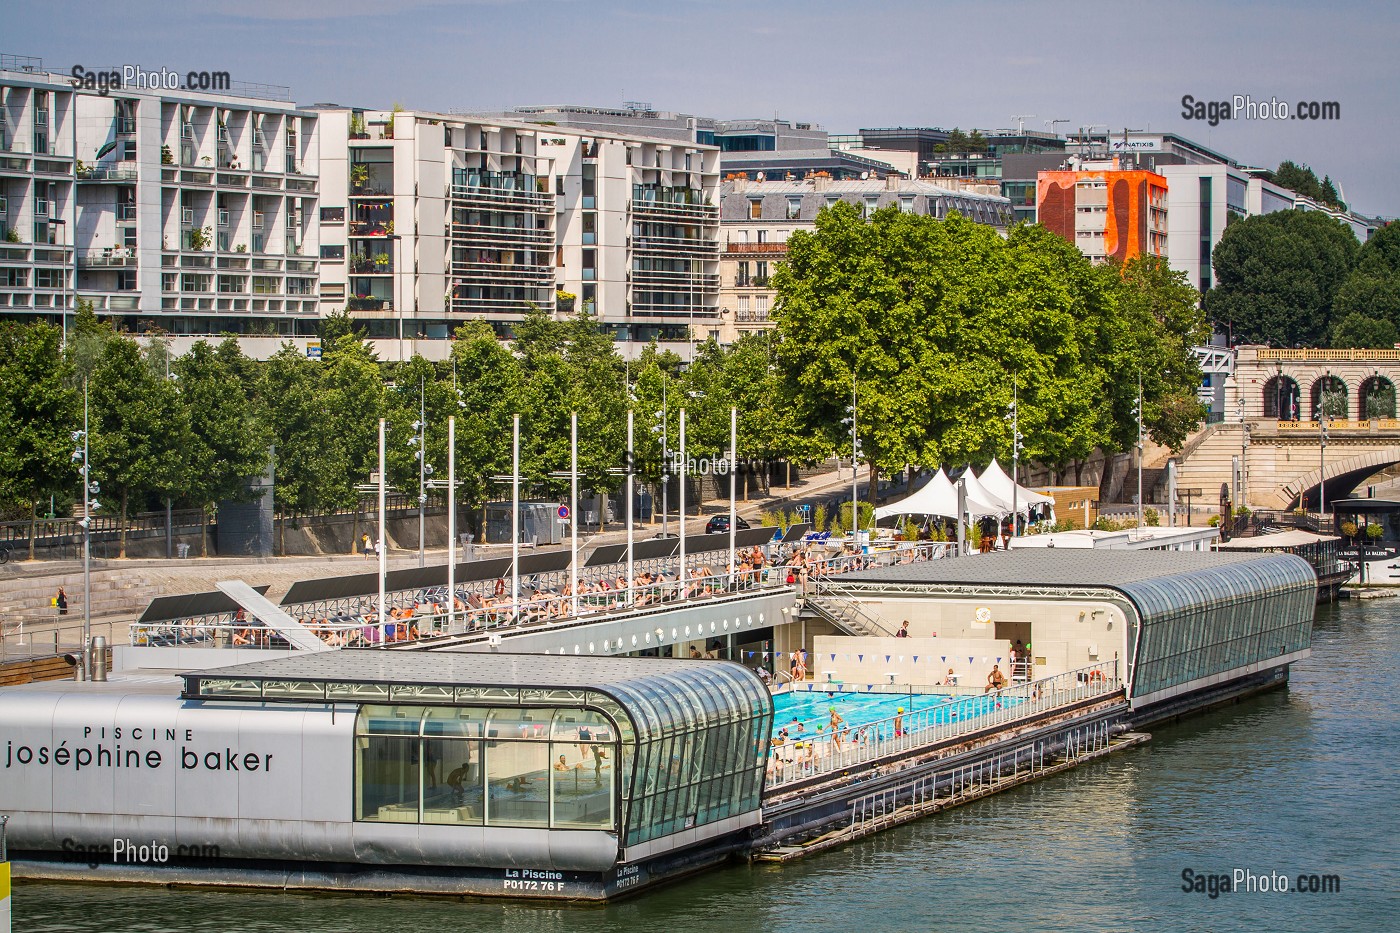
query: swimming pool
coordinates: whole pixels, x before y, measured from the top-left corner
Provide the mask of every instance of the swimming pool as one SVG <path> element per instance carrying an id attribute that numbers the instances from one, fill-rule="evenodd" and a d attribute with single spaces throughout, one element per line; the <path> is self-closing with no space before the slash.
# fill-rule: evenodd
<path id="1" fill-rule="evenodd" d="M 891 719 L 901 707 L 907 716 L 921 710 L 931 710 L 931 721 L 937 723 L 973 718 L 993 709 L 997 700 L 993 697 L 982 695 L 957 698 L 943 694 L 914 695 L 894 693 L 837 693 L 830 695 L 823 691 L 799 691 L 779 694 L 774 697 L 774 734 L 786 727 L 791 733 L 794 717 L 803 725 L 804 733 L 811 734 L 830 723 L 830 709 L 834 706 L 848 728 L 854 729 L 869 723 Z M 1014 705 L 1021 702 L 1020 698 L 1002 696 L 1002 706 Z"/>

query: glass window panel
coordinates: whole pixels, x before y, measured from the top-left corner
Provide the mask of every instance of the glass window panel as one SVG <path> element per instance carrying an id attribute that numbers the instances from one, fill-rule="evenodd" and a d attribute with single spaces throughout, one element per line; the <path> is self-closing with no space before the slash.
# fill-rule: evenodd
<path id="1" fill-rule="evenodd" d="M 423 822 L 480 825 L 484 816 L 480 741 L 459 738 L 427 738 L 423 740 L 424 777 Z M 469 728 L 473 723 L 463 721 L 462 728 Z"/>
<path id="2" fill-rule="evenodd" d="M 357 726 L 358 732 L 382 735 L 406 734 L 417 735 L 424 708 L 409 706 L 389 706 L 367 705 L 360 712 Z"/>
<path id="3" fill-rule="evenodd" d="M 549 826 L 549 761 L 550 747 L 548 741 L 498 741 L 487 743 L 486 758 L 487 793 L 487 821 L 488 825 Z"/>
<path id="4" fill-rule="evenodd" d="M 553 802 L 553 826 L 575 828 L 612 828 L 614 824 L 614 763 L 616 759 L 616 746 L 594 741 L 583 746 L 573 742 L 553 742 L 551 749 L 551 782 Z"/>
<path id="5" fill-rule="evenodd" d="M 491 709 L 487 725 L 487 737 L 493 739 L 548 739 L 554 710 L 546 709 L 507 709 Z"/>
<path id="6" fill-rule="evenodd" d="M 449 736 L 479 738 L 484 737 L 488 710 L 479 708 L 439 707 L 429 709 L 423 723 L 423 735 L 428 736 Z"/>
<path id="7" fill-rule="evenodd" d="M 570 709 L 561 709 L 556 711 L 553 722 L 552 737 L 585 743 L 598 741 L 607 742 L 615 741 L 617 737 L 611 723 L 602 713 L 592 710 Z"/>
<path id="8" fill-rule="evenodd" d="M 355 792 L 356 796 L 356 820 L 418 823 L 420 790 L 419 741 L 416 737 L 392 736 L 362 736 L 355 739 L 357 752 Z"/>

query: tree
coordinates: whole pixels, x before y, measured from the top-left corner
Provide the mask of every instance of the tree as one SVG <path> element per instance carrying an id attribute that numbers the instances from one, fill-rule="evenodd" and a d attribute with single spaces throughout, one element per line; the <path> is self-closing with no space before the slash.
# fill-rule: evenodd
<path id="1" fill-rule="evenodd" d="M 323 348 L 317 403 L 322 411 L 321 428 L 325 443 L 336 446 L 345 468 L 344 472 L 331 478 L 331 485 L 321 491 L 324 501 L 342 508 L 354 506 L 358 501 L 357 485 L 366 481 L 378 467 L 378 421 L 385 411 L 384 380 L 380 363 L 370 345 L 355 335 L 341 335 L 334 344 Z"/>
<path id="2" fill-rule="evenodd" d="M 1400 327 L 1400 273 L 1386 271 L 1377 263 L 1366 267 L 1358 263 L 1358 268 L 1351 273 L 1337 292 L 1333 304 L 1333 319 L 1340 323 L 1352 317 L 1362 317 L 1377 321 L 1389 322 L 1392 326 Z M 1332 346 L 1344 346 L 1335 342 Z M 1388 343 L 1376 346 L 1392 346 Z"/>
<path id="3" fill-rule="evenodd" d="M 1398 338 L 1396 326 L 1391 319 L 1371 317 L 1358 312 L 1350 312 L 1334 326 L 1330 345 L 1335 348 L 1389 349 L 1395 346 Z"/>
<path id="4" fill-rule="evenodd" d="M 196 342 L 189 352 L 175 361 L 173 370 L 190 430 L 189 442 L 181 452 L 187 468 L 187 481 L 183 495 L 198 505 L 202 512 L 200 554 L 208 556 L 207 526 L 209 513 L 221 501 L 245 501 L 251 494 L 249 480 L 262 474 L 267 467 L 271 432 L 258 407 L 250 360 L 242 353 L 235 338 L 228 337 L 215 347 L 203 340 Z"/>
<path id="5" fill-rule="evenodd" d="M 457 328 L 452 349 L 452 358 L 457 386 L 456 460 L 459 498 L 469 507 L 484 507 L 490 493 L 492 476 L 510 473 L 512 415 L 520 410 L 521 376 L 519 361 L 498 341 L 490 326 L 482 321 L 475 321 Z"/>
<path id="6" fill-rule="evenodd" d="M 1221 326 L 1230 328 L 1235 344 L 1268 343 L 1281 346 L 1316 345 L 1326 337 L 1332 322 L 1332 300 L 1350 272 L 1357 253 L 1357 240 L 1346 225 L 1320 212 L 1282 211 L 1241 219 L 1226 229 L 1211 258 L 1217 284 L 1205 297 L 1206 313 Z"/>
<path id="7" fill-rule="evenodd" d="M 60 351 L 60 329 L 40 322 L 24 326 L 7 322 L 0 326 L 0 505 L 22 505 L 30 522 L 28 559 L 34 559 L 35 525 L 40 501 L 50 496 L 71 496 L 74 483 L 71 455 L 73 447 L 71 433 L 80 426 L 80 400 L 69 381 L 69 364 Z"/>
<path id="8" fill-rule="evenodd" d="M 152 369 L 134 340 L 118 335 L 106 341 L 89 381 L 90 408 L 89 431 L 90 471 L 108 494 L 115 494 L 119 501 L 119 557 L 126 557 L 126 528 L 132 499 L 144 507 L 146 495 L 155 494 L 171 498 L 183 488 L 188 470 L 182 453 L 189 443 L 189 423 L 172 381 L 153 377 Z"/>
<path id="9" fill-rule="evenodd" d="M 1391 221 L 1387 223 L 1377 231 L 1361 246 L 1357 259 L 1357 269 L 1369 273 L 1400 273 L 1400 223 Z"/>
<path id="10" fill-rule="evenodd" d="M 288 343 L 263 364 L 258 385 L 262 413 L 274 450 L 274 474 L 276 506 L 278 510 L 310 511 L 334 505 L 332 491 L 338 479 L 347 476 L 349 467 L 344 448 L 331 433 L 330 419 L 322 404 L 321 380 L 324 371 L 320 364 L 306 358 L 300 348 Z"/>

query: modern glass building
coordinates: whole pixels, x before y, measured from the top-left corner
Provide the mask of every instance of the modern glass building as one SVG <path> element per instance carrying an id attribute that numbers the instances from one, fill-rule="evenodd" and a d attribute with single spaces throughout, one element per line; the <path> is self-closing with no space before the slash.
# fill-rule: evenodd
<path id="1" fill-rule="evenodd" d="M 729 832 L 757 819 L 773 713 L 769 692 L 751 671 L 735 663 L 443 652 L 384 653 L 348 650 L 292 657 L 184 675 L 184 699 L 209 703 L 234 702 L 356 704 L 353 749 L 353 820 L 358 823 L 601 831 L 616 836 L 620 860 L 627 861 Z"/>

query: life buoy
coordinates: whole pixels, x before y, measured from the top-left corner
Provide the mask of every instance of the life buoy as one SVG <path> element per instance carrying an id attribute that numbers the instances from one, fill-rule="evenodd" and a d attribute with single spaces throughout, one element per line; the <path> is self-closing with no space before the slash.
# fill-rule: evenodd
<path id="1" fill-rule="evenodd" d="M 1105 680 L 1104 673 L 1100 670 L 1095 670 L 1091 671 L 1088 678 L 1089 682 L 1094 682 L 1096 681 L 1101 682 Z"/>

